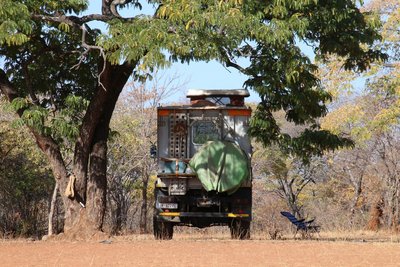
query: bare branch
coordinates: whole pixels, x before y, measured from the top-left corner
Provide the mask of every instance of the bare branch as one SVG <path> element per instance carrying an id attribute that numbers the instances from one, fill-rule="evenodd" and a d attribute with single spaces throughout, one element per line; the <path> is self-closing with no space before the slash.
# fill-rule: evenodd
<path id="1" fill-rule="evenodd" d="M 221 53 L 224 59 L 224 60 L 226 67 L 232 67 L 238 70 L 243 73 L 245 73 L 245 69 L 235 62 L 234 63 L 234 58 L 231 54 L 230 56 L 229 50 L 228 52 L 227 49 L 223 48 L 221 48 Z"/>
<path id="2" fill-rule="evenodd" d="M 91 50 L 98 50 L 100 54 L 100 55 L 103 59 L 103 65 L 102 70 L 98 76 L 98 82 L 101 87 L 105 90 L 107 90 L 101 81 L 101 77 L 105 70 L 106 66 L 106 56 L 104 50 L 101 46 L 91 45 L 87 44 L 86 41 L 86 37 L 88 30 L 87 31 L 87 27 L 84 23 L 83 25 L 79 27 L 81 29 L 82 33 L 82 46 L 85 50 L 84 51 L 79 57 L 79 62 L 71 67 L 71 69 L 79 69 L 79 68 L 82 63 L 86 58 L 88 54 Z"/>
<path id="3" fill-rule="evenodd" d="M 396 68 L 400 67 L 400 62 L 393 62 L 391 63 L 384 63 L 383 66 L 389 68 Z"/>
<path id="4" fill-rule="evenodd" d="M 1 162 L 5 162 L 4 161 L 8 155 L 10 153 L 11 153 L 12 150 L 17 147 L 17 145 L 13 145 L 12 147 L 8 149 L 5 153 L 4 152 L 1 158 L 0 157 L 1 161 Z"/>

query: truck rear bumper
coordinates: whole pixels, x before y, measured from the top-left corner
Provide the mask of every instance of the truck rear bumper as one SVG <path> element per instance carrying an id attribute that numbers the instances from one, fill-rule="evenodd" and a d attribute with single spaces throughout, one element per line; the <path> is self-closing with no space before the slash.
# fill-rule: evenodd
<path id="1" fill-rule="evenodd" d="M 246 214 L 240 213 L 242 214 L 230 213 L 229 213 L 209 212 L 161 212 L 157 215 L 167 217 L 198 217 L 217 218 L 249 218 L 251 214 Z"/>
<path id="2" fill-rule="evenodd" d="M 215 225 L 231 225 L 233 221 L 238 221 L 236 220 L 251 222 L 251 214 L 245 213 L 239 213 L 241 214 L 233 213 L 207 212 L 160 212 L 157 214 L 155 214 L 155 220 L 159 221 L 170 222 L 178 225 L 195 226 L 200 228 Z"/>

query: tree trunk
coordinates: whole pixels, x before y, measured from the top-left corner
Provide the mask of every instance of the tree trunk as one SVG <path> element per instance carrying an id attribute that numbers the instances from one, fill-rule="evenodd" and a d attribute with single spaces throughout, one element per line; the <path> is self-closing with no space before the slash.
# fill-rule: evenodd
<path id="1" fill-rule="evenodd" d="M 88 230 L 97 231 L 101 231 L 102 229 L 106 206 L 106 201 L 107 179 L 106 173 L 107 167 L 107 142 L 109 131 L 109 124 L 118 98 L 133 69 L 130 64 L 116 65 L 112 65 L 107 62 L 106 67 L 101 76 L 102 86 L 97 87 L 97 92 L 91 102 L 85 115 L 76 147 L 74 163 L 74 174 L 77 179 L 77 183 L 76 187 L 77 193 L 76 201 L 81 202 L 86 206 L 85 211 L 81 214 L 75 214 L 75 220 L 74 224 L 81 221 L 79 228 L 84 225 Z M 87 175 L 88 169 L 90 173 Z M 91 153 L 87 154 L 88 150 Z"/>
<path id="2" fill-rule="evenodd" d="M 148 204 L 148 199 L 147 195 L 148 183 L 149 178 L 147 172 L 144 175 L 143 179 L 142 192 L 142 201 L 140 219 L 140 233 L 142 233 L 143 234 L 148 232 L 147 226 L 147 222 Z"/>
<path id="3" fill-rule="evenodd" d="M 298 200 L 296 194 L 294 194 L 293 189 L 293 185 L 295 181 L 292 177 L 292 179 L 287 178 L 288 174 L 287 173 L 282 177 L 278 177 L 278 181 L 281 187 L 282 192 L 282 196 L 286 202 L 293 215 L 297 216 L 295 217 L 301 218 L 302 216 L 301 212 L 301 208 L 298 204 Z"/>
<path id="4" fill-rule="evenodd" d="M 396 189 L 395 206 L 394 225 L 394 229 L 397 233 L 400 229 L 399 230 L 400 217 L 400 206 L 399 208 L 400 194 L 399 181 L 397 177 L 396 178 Z"/>
<path id="5" fill-rule="evenodd" d="M 370 214 L 370 218 L 367 225 L 367 230 L 376 231 L 381 227 L 381 220 L 383 213 L 383 211 L 384 201 L 382 197 L 375 202 L 371 208 Z"/>
<path id="6" fill-rule="evenodd" d="M 59 188 L 58 183 L 56 183 L 54 189 L 51 201 L 49 214 L 48 217 L 48 236 L 54 235 L 53 234 L 53 221 L 55 206 L 56 206 L 58 189 Z"/>
<path id="7" fill-rule="evenodd" d="M 116 207 L 114 213 L 115 211 L 114 216 L 115 220 L 114 224 L 112 228 L 112 233 L 115 234 L 119 234 L 121 232 L 122 228 L 122 210 L 121 203 L 116 203 Z"/>
<path id="8" fill-rule="evenodd" d="M 94 144 L 90 158 L 90 172 L 88 180 L 87 193 L 87 197 L 88 197 L 86 209 L 87 209 L 87 214 L 89 218 L 89 222 L 94 222 L 90 226 L 97 230 L 102 230 L 103 223 L 106 207 L 106 199 L 107 181 L 106 176 L 107 154 L 107 145 L 106 140 L 100 140 Z"/>
<path id="9" fill-rule="evenodd" d="M 350 213 L 350 218 L 349 223 L 351 227 L 354 225 L 354 220 L 356 211 L 362 192 L 362 184 L 364 175 L 364 171 L 363 170 L 358 178 L 354 177 L 350 169 L 348 167 L 347 170 L 350 176 L 354 190 L 354 194 L 351 206 Z"/>

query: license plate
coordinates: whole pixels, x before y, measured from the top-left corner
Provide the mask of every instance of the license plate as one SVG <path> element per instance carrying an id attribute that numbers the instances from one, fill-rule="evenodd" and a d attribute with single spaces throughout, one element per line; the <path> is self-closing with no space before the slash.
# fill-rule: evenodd
<path id="1" fill-rule="evenodd" d="M 164 209 L 177 209 L 178 207 L 178 203 L 158 203 L 159 208 Z"/>

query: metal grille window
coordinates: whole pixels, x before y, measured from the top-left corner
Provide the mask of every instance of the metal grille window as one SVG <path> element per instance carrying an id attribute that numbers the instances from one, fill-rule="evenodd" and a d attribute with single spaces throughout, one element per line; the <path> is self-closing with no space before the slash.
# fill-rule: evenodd
<path id="1" fill-rule="evenodd" d="M 170 139 L 169 156 L 173 158 L 187 158 L 187 113 L 170 113 Z"/>

